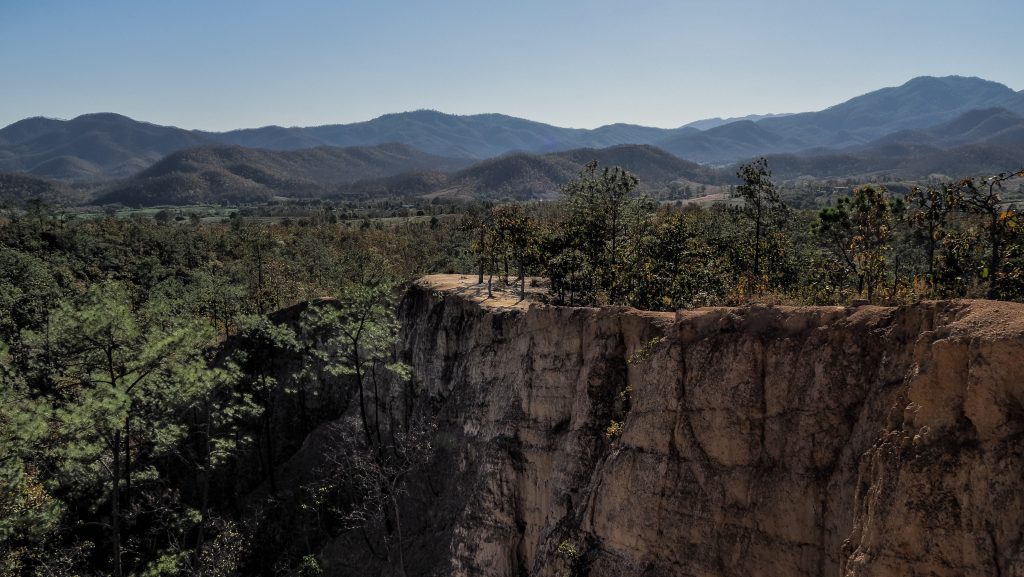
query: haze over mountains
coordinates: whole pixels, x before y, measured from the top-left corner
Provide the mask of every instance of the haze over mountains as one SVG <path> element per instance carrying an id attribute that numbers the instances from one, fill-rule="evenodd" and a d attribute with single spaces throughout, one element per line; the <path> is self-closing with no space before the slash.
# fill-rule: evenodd
<path id="1" fill-rule="evenodd" d="M 768 154 L 778 176 L 815 178 L 884 173 L 918 177 L 934 173 L 958 176 L 976 172 L 1018 168 L 1024 161 L 1024 93 L 978 77 L 917 77 L 901 86 L 877 90 L 817 112 L 698 121 L 672 130 L 616 123 L 594 129 L 563 128 L 499 114 L 460 116 L 425 110 L 393 114 L 354 124 L 286 128 L 274 126 L 217 133 L 154 125 L 111 113 L 89 114 L 65 121 L 42 118 L 29 118 L 0 129 L 0 172 L 16 172 L 51 179 L 100 183 L 121 180 L 121 185 L 104 185 L 103 200 L 152 204 L 173 195 L 180 200 L 263 198 L 274 194 L 315 195 L 338 190 L 414 190 L 505 191 L 516 197 L 547 195 L 591 158 L 619 161 L 649 183 L 661 185 L 681 178 L 698 182 L 721 182 L 723 173 L 703 165 L 722 166 Z"/>

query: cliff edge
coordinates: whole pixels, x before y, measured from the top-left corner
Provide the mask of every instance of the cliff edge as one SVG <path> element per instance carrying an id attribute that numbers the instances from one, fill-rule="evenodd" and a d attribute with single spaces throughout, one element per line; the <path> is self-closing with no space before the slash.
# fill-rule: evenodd
<path id="1" fill-rule="evenodd" d="M 489 300 L 469 276 L 441 275 L 422 278 L 407 294 L 401 309 L 403 351 L 436 411 L 444 457 L 436 459 L 433 503 L 450 513 L 437 545 L 438 574 L 474 576 L 564 575 L 617 576 L 1023 576 L 1024 560 L 1024 304 L 985 301 L 924 302 L 904 307 L 773 307 L 711 308 L 675 313 L 649 313 L 626 308 L 568 308 L 521 301 L 508 293 Z"/>

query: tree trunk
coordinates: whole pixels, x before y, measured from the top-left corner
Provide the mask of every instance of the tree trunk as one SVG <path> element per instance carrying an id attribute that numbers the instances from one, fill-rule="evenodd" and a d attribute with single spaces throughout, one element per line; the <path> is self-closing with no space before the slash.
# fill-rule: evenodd
<path id="1" fill-rule="evenodd" d="M 406 573 L 404 562 L 402 535 L 398 502 L 395 496 L 395 491 L 391 489 L 390 496 L 394 510 L 395 520 L 396 546 L 397 552 L 399 576 L 401 577 L 405 577 Z"/>
<path id="2" fill-rule="evenodd" d="M 618 253 L 617 241 L 618 229 L 618 210 L 613 208 L 612 216 L 611 239 L 611 263 L 610 270 L 611 276 L 609 290 L 609 304 L 616 305 L 618 298 L 618 288 L 616 268 Z"/>
<path id="3" fill-rule="evenodd" d="M 361 361 L 358 354 L 357 342 L 353 344 L 356 351 L 352 357 L 355 370 L 356 381 L 359 394 L 360 413 L 364 434 L 367 444 L 368 449 L 372 449 L 373 445 L 373 437 L 368 422 L 366 406 L 363 376 L 361 365 Z"/>
<path id="4" fill-rule="evenodd" d="M 301 429 L 304 438 L 309 435 L 309 419 L 307 405 L 305 379 L 300 379 L 299 390 L 300 411 Z"/>
<path id="5" fill-rule="evenodd" d="M 520 296 L 521 300 L 525 300 L 525 272 L 523 262 L 520 258 L 518 265 L 519 270 L 520 292 Z"/>
<path id="6" fill-rule="evenodd" d="M 997 213 L 992 216 L 990 237 L 991 247 L 990 259 L 988 268 L 989 278 L 989 289 L 987 294 L 987 298 L 995 300 L 999 297 L 999 289 L 997 275 L 1001 257 L 1000 250 L 1000 235 L 998 230 L 999 222 L 998 224 L 999 215 Z"/>
<path id="7" fill-rule="evenodd" d="M 488 298 L 493 298 L 492 287 L 492 282 L 494 274 L 494 270 L 496 267 L 496 258 L 492 258 L 489 272 L 487 282 L 488 294 Z"/>
<path id="8" fill-rule="evenodd" d="M 482 284 L 484 281 L 484 275 L 485 261 L 484 248 L 485 233 L 482 227 L 481 229 L 479 242 L 480 241 L 481 254 L 479 260 L 479 265 L 478 284 Z"/>
<path id="9" fill-rule="evenodd" d="M 933 293 L 934 291 L 935 282 L 934 263 L 934 257 L 937 241 L 936 237 L 938 232 L 935 226 L 931 226 L 929 232 L 928 257 L 928 277 L 929 287 Z"/>
<path id="10" fill-rule="evenodd" d="M 120 490 L 120 457 L 122 432 L 119 430 L 115 432 L 113 444 L 113 452 L 111 498 L 111 545 L 113 561 L 113 577 L 122 577 L 121 555 L 120 512 L 119 494 Z"/>
<path id="11" fill-rule="evenodd" d="M 271 392 L 267 386 L 266 374 L 261 373 L 261 383 L 263 391 L 263 418 L 265 445 L 265 455 L 271 495 L 277 496 L 276 477 L 274 468 L 272 427 L 271 418 L 271 403 L 270 398 Z"/>
<path id="12" fill-rule="evenodd" d="M 196 574 L 203 575 L 203 560 L 202 553 L 205 542 L 205 528 L 209 514 L 208 500 L 209 494 L 211 455 L 211 444 L 210 440 L 211 432 L 211 418 L 210 403 L 208 399 L 205 404 L 205 423 L 201 426 L 202 432 L 202 441 L 199 448 L 201 452 L 201 464 L 197 482 L 200 494 L 200 520 L 197 530 L 196 543 L 193 554 L 193 563 Z"/>
<path id="13" fill-rule="evenodd" d="M 755 223 L 754 263 L 753 268 L 754 275 L 758 284 L 760 280 L 760 259 L 761 237 L 762 222 L 761 221 L 761 211 L 758 207 Z"/>
<path id="14" fill-rule="evenodd" d="M 371 368 L 371 377 L 373 381 L 373 390 L 374 396 L 373 400 L 375 421 L 374 424 L 374 430 L 376 431 L 378 450 L 378 452 L 383 444 L 381 429 L 380 407 L 381 403 L 377 375 L 377 362 L 373 361 Z"/>
<path id="15" fill-rule="evenodd" d="M 257 247 L 256 255 L 257 265 L 257 305 L 259 314 L 262 315 L 266 313 L 266 309 L 264 301 L 263 278 L 262 250 Z"/>
<path id="16" fill-rule="evenodd" d="M 132 465 L 130 448 L 131 428 L 131 416 L 129 414 L 125 421 L 124 446 L 123 450 L 125 458 L 124 474 L 125 490 L 125 499 L 123 508 L 131 513 L 132 507 L 132 487 L 131 483 Z"/>

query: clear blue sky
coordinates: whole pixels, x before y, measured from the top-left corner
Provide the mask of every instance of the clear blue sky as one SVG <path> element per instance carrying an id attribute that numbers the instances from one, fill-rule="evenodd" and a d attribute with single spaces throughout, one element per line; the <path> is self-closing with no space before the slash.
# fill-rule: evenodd
<path id="1" fill-rule="evenodd" d="M 918 75 L 975 75 L 1024 90 L 1024 0 L 672 0 L 518 0 L 352 1 L 276 0 L 0 0 L 0 127 L 30 115 L 69 118 L 88 112 L 112 111 L 155 123 L 214 130 L 267 125 L 303 126 L 368 120 L 385 113 L 427 108 L 458 114 L 498 112 L 564 126 L 591 128 L 616 121 L 671 128 L 704 117 L 817 110 L 879 87 L 898 85 Z"/>

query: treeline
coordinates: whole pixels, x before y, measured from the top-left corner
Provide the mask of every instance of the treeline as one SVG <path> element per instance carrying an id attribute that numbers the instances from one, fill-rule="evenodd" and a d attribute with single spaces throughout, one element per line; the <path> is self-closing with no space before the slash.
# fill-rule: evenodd
<path id="1" fill-rule="evenodd" d="M 324 540 L 356 532 L 367 566 L 400 567 L 402 542 L 397 501 L 405 473 L 429 456 L 429 425 L 409 401 L 415 383 L 396 359 L 394 301 L 403 281 L 432 270 L 472 265 L 465 232 L 443 223 L 350 227 L 311 215 L 304 226 L 255 224 L 239 216 L 222 225 L 135 218 L 76 219 L 34 202 L 24 211 L 8 212 L 0 225 L 0 575 L 315 575 L 321 569 L 315 554 Z M 327 465 L 298 474 L 284 467 L 315 429 L 330 439 Z"/>
<path id="2" fill-rule="evenodd" d="M 638 179 L 618 168 L 601 168 L 592 163 L 564 187 L 562 201 L 552 204 L 506 204 L 468 215 L 480 279 L 509 281 L 509 265 L 520 280 L 529 273 L 550 279 L 550 299 L 557 304 L 582 305 L 616 304 L 656 310 L 762 301 L 797 304 L 841 304 L 859 300 L 897 304 L 925 298 L 981 297 L 1016 301 L 1024 296 L 1022 280 L 1024 228 L 1017 209 L 1004 202 L 1001 192 L 1007 183 L 1024 175 L 1024 171 L 913 188 L 904 195 L 893 195 L 883 186 L 862 185 L 820 212 L 790 208 L 782 201 L 766 160 L 762 159 L 740 168 L 733 201 L 709 206 L 659 204 L 636 194 Z"/>

